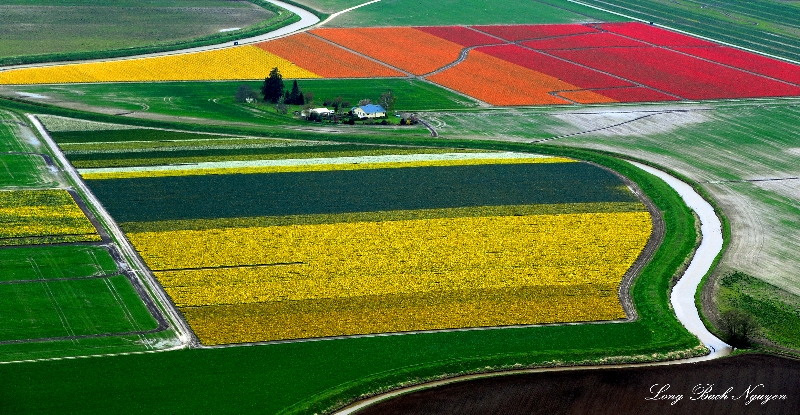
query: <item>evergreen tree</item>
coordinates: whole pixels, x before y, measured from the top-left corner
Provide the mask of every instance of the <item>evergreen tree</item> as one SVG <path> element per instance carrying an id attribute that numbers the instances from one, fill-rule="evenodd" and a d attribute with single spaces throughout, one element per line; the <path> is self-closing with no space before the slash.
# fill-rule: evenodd
<path id="1" fill-rule="evenodd" d="M 271 103 L 277 103 L 280 98 L 284 96 L 284 89 L 285 89 L 281 75 L 277 67 L 276 67 L 271 70 L 268 78 L 266 78 L 262 86 L 261 91 L 264 97 L 264 101 L 267 101 Z"/>
<path id="2" fill-rule="evenodd" d="M 291 91 L 287 93 L 286 102 L 287 104 L 302 105 L 304 104 L 303 100 L 304 101 L 302 93 L 298 85 L 297 80 L 293 80 L 293 85 Z"/>

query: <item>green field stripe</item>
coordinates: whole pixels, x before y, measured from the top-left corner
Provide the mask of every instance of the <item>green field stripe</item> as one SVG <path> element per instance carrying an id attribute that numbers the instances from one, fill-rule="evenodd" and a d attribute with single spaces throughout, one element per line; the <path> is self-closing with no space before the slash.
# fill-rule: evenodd
<path id="1" fill-rule="evenodd" d="M 115 141 L 107 142 L 102 141 L 74 143 L 63 143 L 58 146 L 67 154 L 94 153 L 138 153 L 154 151 L 201 150 L 243 148 L 285 148 L 321 146 L 338 146 L 345 145 L 345 143 L 333 142 L 264 138 L 258 138 L 231 136 L 208 135 L 208 138 L 192 140 L 129 141 L 119 142 Z"/>
<path id="2" fill-rule="evenodd" d="M 186 176 L 127 179 L 87 180 L 89 186 L 117 222 L 147 222 L 167 220 L 203 219 L 326 214 L 490 206 L 603 202 L 636 202 L 636 198 L 615 174 L 586 163 L 563 163 L 502 164 L 288 173 Z"/>
<path id="3" fill-rule="evenodd" d="M 151 316 L 124 275 L 100 279 L 65 280 L 22 284 L 0 284 L 0 295 L 4 300 L 0 305 L 0 315 L 4 324 L 0 324 L 0 341 L 87 335 L 148 330 L 155 328 L 157 324 Z"/>
<path id="4" fill-rule="evenodd" d="M 256 227 L 321 224 L 365 222 L 377 222 L 464 217 L 509 216 L 547 215 L 593 213 L 634 212 L 648 210 L 641 202 L 607 202 L 605 203 L 581 203 L 470 207 L 442 209 L 430 209 L 332 214 L 310 215 L 273 216 L 257 217 L 141 222 L 128 222 L 120 224 L 126 232 L 155 232 L 181 230 L 197 230 Z"/>
<path id="5" fill-rule="evenodd" d="M 129 153 L 136 157 L 130 158 L 119 158 L 105 159 L 101 157 L 94 159 L 95 154 L 89 155 L 78 155 L 70 158 L 71 163 L 77 168 L 81 169 L 100 168 L 151 167 L 169 165 L 194 164 L 220 162 L 298 159 L 350 157 L 425 153 L 432 154 L 450 152 L 454 150 L 436 149 L 402 149 L 372 146 L 368 145 L 344 145 L 340 146 L 321 146 L 315 149 L 306 147 L 296 148 L 257 148 L 234 150 L 203 150 L 204 155 L 182 157 L 175 154 L 184 152 L 164 152 L 158 157 L 142 158 L 140 153 Z M 80 159 L 86 157 L 90 159 Z"/>
<path id="6" fill-rule="evenodd" d="M 212 156 L 226 157 L 233 156 L 266 155 L 272 155 L 279 157 L 284 154 L 341 152 L 352 151 L 377 150 L 382 147 L 365 144 L 340 144 L 336 145 L 324 144 L 316 144 L 304 146 L 294 146 L 284 145 L 280 146 L 270 145 L 242 146 L 206 146 L 200 145 L 195 141 L 191 141 L 198 148 L 186 147 L 166 147 L 125 151 L 120 150 L 111 152 L 75 152 L 69 151 L 65 153 L 72 163 L 79 167 L 89 161 L 111 163 L 124 160 L 144 160 L 153 159 L 154 163 L 160 159 L 194 159 Z"/>
<path id="7" fill-rule="evenodd" d="M 575 162 L 571 159 L 514 153 L 439 153 L 430 153 L 394 154 L 354 157 L 342 157 L 299 159 L 210 162 L 186 165 L 154 166 L 150 168 L 117 168 L 83 169 L 79 171 L 85 180 L 135 178 L 174 177 L 176 176 L 242 174 L 287 173 L 402 168 L 459 166 L 497 164 L 562 163 Z"/>
<path id="8" fill-rule="evenodd" d="M 70 278 L 117 273 L 117 266 L 106 248 L 90 246 L 50 246 L 48 247 L 24 247 L 0 249 L 0 281 L 27 280 L 57 278 Z"/>

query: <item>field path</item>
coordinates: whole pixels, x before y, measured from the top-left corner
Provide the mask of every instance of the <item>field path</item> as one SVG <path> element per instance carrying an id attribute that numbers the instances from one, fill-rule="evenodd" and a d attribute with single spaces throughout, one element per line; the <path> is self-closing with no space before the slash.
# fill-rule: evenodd
<path id="1" fill-rule="evenodd" d="M 158 302 L 166 315 L 170 324 L 176 331 L 180 344 L 176 346 L 171 344 L 168 349 L 175 349 L 188 346 L 195 341 L 194 335 L 159 284 L 155 280 L 120 228 L 94 195 L 57 145 L 52 139 L 38 119 L 33 115 L 27 114 L 28 118 L 38 131 L 63 168 L 64 173 L 68 175 L 85 196 L 83 200 L 96 210 L 96 218 L 106 224 L 122 255 L 128 258 L 135 269 L 121 269 L 121 274 L 126 274 L 147 307 L 153 307 L 152 301 Z M 164 329 L 163 325 L 168 322 L 159 320 L 159 331 Z M 153 317 L 157 319 L 162 313 L 156 313 Z M 115 257 L 115 260 L 123 259 Z"/>
<path id="2" fill-rule="evenodd" d="M 639 168 L 662 179 L 675 190 L 700 219 L 702 241 L 685 272 L 672 291 L 671 302 L 677 317 L 686 328 L 712 351 L 709 355 L 692 358 L 669 361 L 648 363 L 582 366 L 531 369 L 462 376 L 399 389 L 363 400 L 338 411 L 333 415 L 349 415 L 376 403 L 412 392 L 467 380 L 517 374 L 560 371 L 595 370 L 616 368 L 670 365 L 691 363 L 719 358 L 730 354 L 732 348 L 707 330 L 700 319 L 694 298 L 702 278 L 711 268 L 715 258 L 722 252 L 722 225 L 712 206 L 699 195 L 691 186 L 664 172 L 635 162 L 630 162 Z"/>

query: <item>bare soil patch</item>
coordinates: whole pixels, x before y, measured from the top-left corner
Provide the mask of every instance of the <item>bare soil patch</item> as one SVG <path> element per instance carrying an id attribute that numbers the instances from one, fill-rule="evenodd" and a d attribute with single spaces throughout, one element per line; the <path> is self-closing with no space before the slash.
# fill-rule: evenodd
<path id="1" fill-rule="evenodd" d="M 557 128 L 553 131 L 554 135 L 561 135 L 592 131 L 593 134 L 607 137 L 612 136 L 635 136 L 669 132 L 680 127 L 701 123 L 707 120 L 702 106 L 695 108 L 685 108 L 678 110 L 668 108 L 660 109 L 653 108 L 649 109 L 601 110 L 594 111 L 590 110 L 573 111 L 553 114 L 553 117 L 565 122 L 569 126 Z"/>
<path id="2" fill-rule="evenodd" d="M 800 408 L 800 361 L 772 356 L 749 354 L 706 362 L 669 366 L 553 372 L 503 376 L 461 382 L 408 394 L 376 404 L 357 413 L 361 415 L 403 415 L 536 414 L 685 414 L 797 414 Z M 751 395 L 778 395 L 775 399 L 765 402 L 753 399 L 748 405 L 748 387 Z M 666 395 L 682 395 L 682 398 L 662 399 Z M 668 388 L 661 394 L 656 393 L 664 387 Z"/>

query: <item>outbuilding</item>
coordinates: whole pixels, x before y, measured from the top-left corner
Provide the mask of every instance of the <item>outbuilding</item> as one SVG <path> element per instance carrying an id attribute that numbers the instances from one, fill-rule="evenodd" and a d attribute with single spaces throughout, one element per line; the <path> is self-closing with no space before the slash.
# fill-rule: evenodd
<path id="1" fill-rule="evenodd" d="M 333 113 L 333 111 L 328 109 L 324 107 L 315 108 L 308 110 L 303 110 L 301 114 L 304 118 L 318 118 L 320 119 L 325 118 L 329 118 Z"/>

